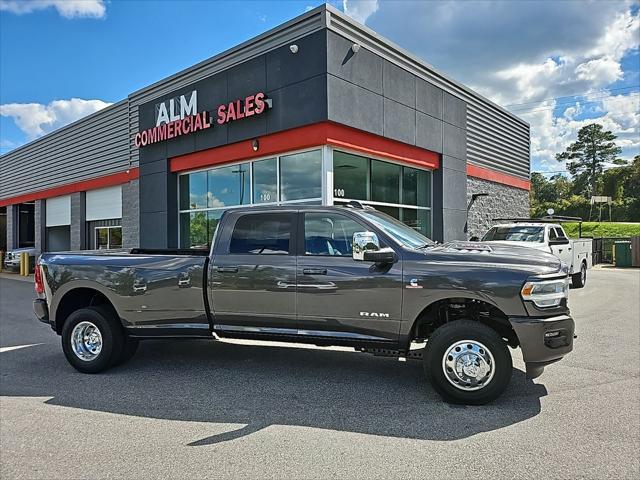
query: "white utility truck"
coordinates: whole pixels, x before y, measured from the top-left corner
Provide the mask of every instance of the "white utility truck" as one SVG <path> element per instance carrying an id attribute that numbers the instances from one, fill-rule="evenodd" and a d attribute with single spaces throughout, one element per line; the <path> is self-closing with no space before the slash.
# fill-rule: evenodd
<path id="1" fill-rule="evenodd" d="M 592 238 L 569 239 L 559 221 L 578 221 L 581 226 L 582 219 L 570 217 L 551 217 L 539 219 L 494 219 L 497 223 L 485 234 L 481 241 L 489 244 L 498 243 L 524 246 L 551 253 L 557 257 L 568 266 L 574 288 L 582 288 L 586 283 L 587 271 L 592 265 Z"/>

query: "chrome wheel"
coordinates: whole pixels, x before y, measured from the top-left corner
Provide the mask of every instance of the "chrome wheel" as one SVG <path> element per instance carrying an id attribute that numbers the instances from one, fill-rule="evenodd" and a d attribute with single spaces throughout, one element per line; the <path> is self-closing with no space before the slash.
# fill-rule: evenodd
<path id="1" fill-rule="evenodd" d="M 102 338 L 102 334 L 96 325 L 88 321 L 82 321 L 73 328 L 71 335 L 71 344 L 74 354 L 80 359 L 84 361 L 93 361 L 101 352 L 103 343 Z"/>
<path id="2" fill-rule="evenodd" d="M 586 279 L 587 271 L 585 265 L 583 264 L 581 268 L 581 280 L 583 287 L 586 283 Z"/>
<path id="3" fill-rule="evenodd" d="M 461 390 L 468 391 L 473 391 L 481 389 L 487 385 L 493 377 L 495 370 L 495 364 L 492 352 L 482 344 L 473 340 L 462 340 L 455 343 L 449 347 L 446 351 L 442 361 L 442 367 L 446 378 L 452 385 Z"/>

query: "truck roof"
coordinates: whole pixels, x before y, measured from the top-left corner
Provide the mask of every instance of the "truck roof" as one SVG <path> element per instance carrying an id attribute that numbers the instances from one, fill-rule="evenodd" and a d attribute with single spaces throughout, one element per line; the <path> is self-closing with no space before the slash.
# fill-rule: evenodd
<path id="1" fill-rule="evenodd" d="M 512 228 L 521 226 L 534 227 L 542 227 L 546 226 L 555 227 L 560 227 L 560 224 L 545 223 L 539 222 L 519 222 L 517 223 L 501 223 L 492 226 L 495 227 L 501 227 Z"/>

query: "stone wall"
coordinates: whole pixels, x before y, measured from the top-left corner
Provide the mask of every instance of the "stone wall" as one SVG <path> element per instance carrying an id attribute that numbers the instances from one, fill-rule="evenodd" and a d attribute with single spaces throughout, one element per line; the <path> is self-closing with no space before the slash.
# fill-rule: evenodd
<path id="1" fill-rule="evenodd" d="M 467 177 L 467 206 L 474 193 L 486 193 L 490 195 L 477 198 L 468 213 L 467 238 L 475 236 L 482 237 L 493 224 L 493 218 L 529 218 L 529 191 L 493 182 L 472 177 Z"/>
<path id="2" fill-rule="evenodd" d="M 133 180 L 126 184 L 122 184 L 122 222 L 123 248 L 137 248 L 139 245 L 139 222 L 140 218 L 139 211 L 139 180 Z"/>

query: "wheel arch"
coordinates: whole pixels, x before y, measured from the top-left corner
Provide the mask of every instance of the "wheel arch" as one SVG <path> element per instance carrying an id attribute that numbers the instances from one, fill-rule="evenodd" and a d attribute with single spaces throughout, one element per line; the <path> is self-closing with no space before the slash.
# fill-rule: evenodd
<path id="1" fill-rule="evenodd" d="M 404 342 L 404 347 L 408 350 L 412 341 L 417 339 L 425 340 L 440 326 L 450 322 L 461 320 L 474 320 L 486 325 L 494 330 L 505 339 L 510 346 L 515 347 L 519 346 L 519 340 L 508 319 L 507 315 L 496 305 L 485 300 L 470 296 L 452 296 L 435 300 L 423 308 L 415 318 Z"/>
<path id="2" fill-rule="evenodd" d="M 90 282 L 73 282 L 62 287 L 56 293 L 57 301 L 51 305 L 51 314 L 54 321 L 55 331 L 61 335 L 65 320 L 75 311 L 81 308 L 92 306 L 103 306 L 113 313 L 114 317 L 120 321 L 120 316 L 114 304 L 107 293 L 105 293 L 101 287 Z"/>

